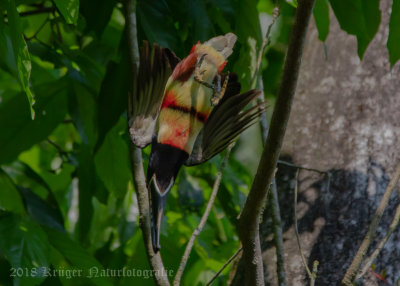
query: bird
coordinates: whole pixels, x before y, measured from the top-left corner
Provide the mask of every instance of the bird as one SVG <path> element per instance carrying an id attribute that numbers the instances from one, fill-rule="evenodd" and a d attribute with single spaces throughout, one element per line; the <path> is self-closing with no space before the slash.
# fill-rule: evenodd
<path id="1" fill-rule="evenodd" d="M 128 110 L 129 126 L 129 131 L 132 142 L 139 148 L 144 148 L 151 143 L 151 151 L 147 171 L 146 181 L 151 204 L 152 228 L 152 240 L 153 248 L 156 253 L 161 249 L 160 240 L 160 229 L 165 207 L 169 193 L 174 184 L 180 169 L 183 165 L 192 166 L 204 163 L 222 151 L 234 141 L 243 131 L 256 122 L 259 116 L 266 108 L 265 102 L 256 103 L 248 107 L 258 96 L 260 92 L 254 89 L 240 94 L 241 86 L 235 73 L 223 73 L 227 60 L 232 53 L 237 37 L 234 33 L 228 33 L 211 39 L 202 43 L 198 42 L 193 46 L 189 54 L 182 61 L 170 49 L 162 47 L 155 43 L 151 50 L 149 42 L 144 41 L 140 51 L 138 72 L 134 73 L 133 84 L 133 91 L 129 98 Z"/>

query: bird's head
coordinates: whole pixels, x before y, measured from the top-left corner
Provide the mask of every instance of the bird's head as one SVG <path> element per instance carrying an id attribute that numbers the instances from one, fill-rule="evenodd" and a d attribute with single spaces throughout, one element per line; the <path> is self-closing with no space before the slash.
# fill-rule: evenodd
<path id="1" fill-rule="evenodd" d="M 152 238 L 154 251 L 156 252 L 161 248 L 160 243 L 160 232 L 162 219 L 167 198 L 170 191 L 174 184 L 177 175 L 180 168 L 187 159 L 188 155 L 186 152 L 175 147 L 165 144 L 161 144 L 157 142 L 153 142 L 152 147 L 147 174 L 147 183 L 150 194 L 152 210 Z"/>

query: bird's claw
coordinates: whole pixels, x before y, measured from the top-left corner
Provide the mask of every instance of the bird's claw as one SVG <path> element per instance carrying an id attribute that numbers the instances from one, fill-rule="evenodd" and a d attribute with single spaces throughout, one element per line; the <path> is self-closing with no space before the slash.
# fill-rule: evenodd
<path id="1" fill-rule="evenodd" d="M 213 93 L 211 100 L 211 105 L 214 106 L 218 105 L 218 104 L 222 98 L 225 93 L 226 89 L 229 79 L 229 74 L 227 74 L 224 80 L 222 87 L 221 86 L 221 78 L 220 74 L 217 74 L 217 84 L 214 86 Z"/>
<path id="2" fill-rule="evenodd" d="M 200 71 L 200 69 L 205 57 L 208 54 L 203 54 L 199 59 L 196 64 L 195 67 L 195 73 L 194 80 L 203 85 L 213 90 L 213 93 L 211 99 L 211 104 L 212 106 L 216 106 L 222 98 L 226 90 L 227 85 L 229 78 L 229 74 L 226 76 L 223 84 L 221 87 L 221 75 L 217 73 L 216 80 L 216 84 L 211 84 L 203 80 L 203 76 L 206 70 Z"/>

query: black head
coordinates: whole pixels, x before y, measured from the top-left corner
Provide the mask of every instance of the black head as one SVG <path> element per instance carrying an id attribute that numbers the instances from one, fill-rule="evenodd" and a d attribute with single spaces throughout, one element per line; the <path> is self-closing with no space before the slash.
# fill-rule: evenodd
<path id="1" fill-rule="evenodd" d="M 187 159 L 189 155 L 184 151 L 166 144 L 161 144 L 155 141 L 152 146 L 147 174 L 147 182 L 150 193 L 152 209 L 152 234 L 154 251 L 156 252 L 161 248 L 159 242 L 161 222 L 163 215 L 165 205 L 169 192 L 174 184 L 177 175 L 180 168 Z"/>

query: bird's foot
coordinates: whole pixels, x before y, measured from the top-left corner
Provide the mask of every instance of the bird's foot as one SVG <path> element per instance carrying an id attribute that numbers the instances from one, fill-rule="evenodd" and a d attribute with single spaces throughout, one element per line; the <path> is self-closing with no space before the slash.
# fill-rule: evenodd
<path id="1" fill-rule="evenodd" d="M 200 71 L 200 69 L 205 57 L 208 54 L 203 54 L 199 59 L 196 64 L 195 67 L 195 73 L 194 80 L 203 85 L 213 90 L 213 93 L 211 99 L 211 104 L 212 106 L 216 106 L 222 98 L 226 90 L 227 85 L 229 78 L 229 74 L 226 76 L 223 84 L 221 87 L 221 75 L 219 74 L 216 75 L 216 83 L 214 84 L 209 83 L 203 80 L 203 76 L 206 70 Z"/>
<path id="2" fill-rule="evenodd" d="M 229 79 L 229 74 L 227 74 L 224 80 L 222 87 L 221 86 L 221 75 L 219 74 L 217 74 L 217 78 L 216 76 L 217 82 L 215 86 L 214 84 L 213 94 L 211 100 L 211 105 L 214 106 L 218 105 L 218 104 L 224 95 L 226 90 Z"/>
<path id="3" fill-rule="evenodd" d="M 214 89 L 214 85 L 207 82 L 203 80 L 203 76 L 206 70 L 200 71 L 200 69 L 205 57 L 208 54 L 203 54 L 199 59 L 196 64 L 195 67 L 195 73 L 194 80 L 203 85 L 209 88 Z"/>

